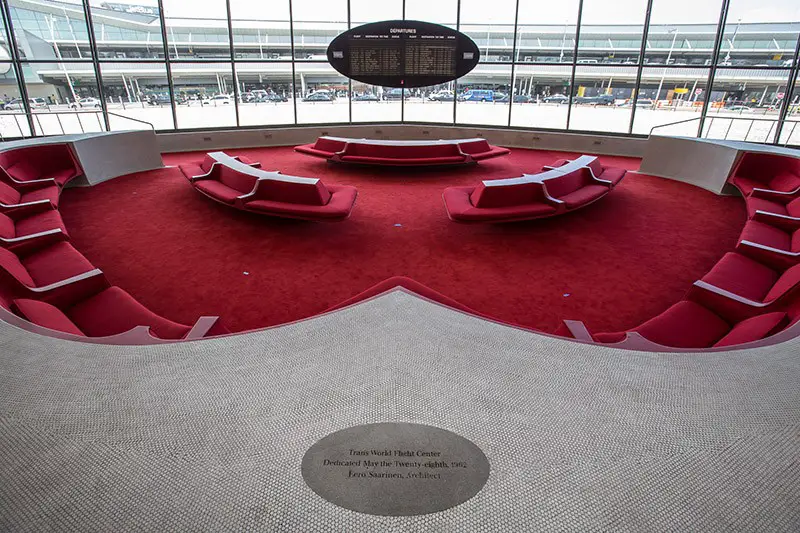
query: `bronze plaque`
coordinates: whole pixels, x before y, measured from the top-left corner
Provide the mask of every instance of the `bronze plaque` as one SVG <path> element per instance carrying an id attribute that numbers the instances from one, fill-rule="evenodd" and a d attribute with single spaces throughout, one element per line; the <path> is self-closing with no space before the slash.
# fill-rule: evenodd
<path id="1" fill-rule="evenodd" d="M 304 455 L 301 468 L 303 478 L 312 490 L 327 501 L 350 510 L 371 514 L 393 516 L 425 514 L 444 510 L 463 503 L 477 494 L 489 479 L 490 465 L 484 453 L 472 442 L 452 432 L 432 426 L 408 423 L 379 423 L 352 427 L 332 433 L 315 443 Z"/>

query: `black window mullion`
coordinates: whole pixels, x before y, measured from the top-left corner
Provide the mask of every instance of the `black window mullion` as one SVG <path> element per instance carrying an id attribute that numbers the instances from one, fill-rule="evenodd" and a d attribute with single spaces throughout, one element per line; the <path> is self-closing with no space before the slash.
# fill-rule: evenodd
<path id="1" fill-rule="evenodd" d="M 706 92 L 700 116 L 697 137 L 701 138 L 703 134 L 703 130 L 706 117 L 710 104 L 711 97 L 713 90 L 713 83 L 716 73 L 724 32 L 725 25 L 727 20 L 728 11 L 730 0 L 723 0 L 721 7 L 719 19 L 715 38 L 715 42 L 709 74 L 707 79 Z"/>
<path id="2" fill-rule="evenodd" d="M 89 4 L 89 0 L 83 0 L 83 5 L 85 21 L 87 29 L 92 59 L 92 63 L 95 74 L 99 97 L 101 101 L 101 109 L 106 131 L 111 131 L 109 114 L 99 65 L 99 60 L 92 18 L 91 17 L 91 8 Z"/>
<path id="3" fill-rule="evenodd" d="M 169 51 L 169 46 L 167 38 L 166 27 L 165 13 L 163 5 L 163 0 L 158 0 L 158 4 L 159 16 L 161 28 L 162 40 L 164 51 L 164 62 L 166 69 L 173 121 L 173 127 L 176 131 L 179 128 L 177 116 L 177 102 L 175 96 L 173 76 L 172 77 L 171 61 Z"/>
<path id="4" fill-rule="evenodd" d="M 777 127 L 773 144 L 777 145 L 780 144 L 780 136 L 785 125 L 786 120 L 794 91 L 797 86 L 796 82 L 800 68 L 800 34 L 796 44 L 793 64 L 789 74 L 782 104 L 780 109 Z M 788 137 L 787 142 L 788 145 Z"/>
<path id="5" fill-rule="evenodd" d="M 653 3 L 654 0 L 647 0 L 647 4 L 642 38 L 642 42 L 640 48 L 640 54 L 638 60 L 637 74 L 634 86 L 634 96 L 632 104 L 628 133 L 631 134 L 633 131 L 635 116 L 637 106 L 636 104 L 639 98 L 641 81 L 644 65 L 644 58 L 646 53 L 646 49 Z M 658 95 L 655 96 L 657 102 Z"/>
<path id="6" fill-rule="evenodd" d="M 578 54 L 581 29 L 583 5 L 583 0 L 579 0 L 577 22 L 575 36 L 575 44 L 573 50 L 573 56 L 571 64 L 572 69 L 569 90 L 569 95 L 567 111 L 566 130 L 570 129 L 571 114 L 576 74 L 576 69 Z"/>
<path id="7" fill-rule="evenodd" d="M 10 8 L 7 0 L 2 0 L 2 15 L 5 25 L 12 58 L 12 62 L 17 78 L 17 83 L 20 95 L 23 103 L 23 108 L 29 125 L 31 137 L 36 136 L 36 132 L 35 128 L 26 85 L 18 48 L 13 29 L 13 23 L 10 14 Z"/>
<path id="8" fill-rule="evenodd" d="M 232 18 L 230 6 L 230 0 L 226 0 L 227 27 L 228 31 L 230 56 L 230 64 L 232 79 L 234 86 L 234 106 L 236 122 L 236 126 L 240 127 L 239 108 L 239 96 L 238 77 L 235 65 L 235 61 L 234 40 L 232 26 Z"/>

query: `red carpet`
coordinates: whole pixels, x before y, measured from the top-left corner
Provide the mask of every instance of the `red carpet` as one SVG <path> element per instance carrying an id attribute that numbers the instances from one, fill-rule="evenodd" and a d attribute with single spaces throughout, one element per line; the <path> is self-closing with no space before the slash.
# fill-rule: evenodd
<path id="1" fill-rule="evenodd" d="M 691 186 L 653 177 L 629 175 L 614 192 L 584 210 L 552 219 L 504 225 L 463 225 L 448 221 L 440 195 L 446 186 L 475 184 L 479 179 L 509 177 L 537 171 L 542 165 L 572 154 L 517 149 L 509 156 L 472 167 L 430 171 L 370 169 L 334 165 L 294 153 L 291 148 L 228 150 L 261 161 L 264 169 L 356 186 L 360 192 L 351 218 L 341 223 L 313 223 L 260 217 L 221 206 L 196 193 L 177 169 L 166 169 L 116 179 L 92 188 L 65 190 L 61 210 L 75 246 L 117 283 L 158 314 L 189 324 L 201 315 L 219 315 L 233 331 L 269 326 L 312 316 L 345 300 L 392 276 L 407 276 L 473 309 L 504 321 L 553 332 L 562 318 L 583 319 L 592 331 L 612 331 L 634 326 L 669 307 L 726 252 L 733 249 L 746 215 L 740 198 L 720 197 Z M 636 169 L 640 161 L 630 158 L 602 157 L 604 164 Z M 165 165 L 201 159 L 202 153 L 165 155 Z"/>

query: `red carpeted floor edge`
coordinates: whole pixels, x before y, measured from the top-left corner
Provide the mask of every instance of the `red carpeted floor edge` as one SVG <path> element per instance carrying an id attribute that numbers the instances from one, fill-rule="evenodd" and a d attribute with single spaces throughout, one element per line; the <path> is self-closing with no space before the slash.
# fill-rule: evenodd
<path id="1" fill-rule="evenodd" d="M 74 245 L 116 283 L 160 315 L 189 324 L 202 315 L 219 315 L 233 331 L 264 327 L 315 315 L 393 276 L 407 276 L 470 308 L 501 320 L 552 333 L 563 318 L 583 319 L 592 331 L 611 331 L 632 327 L 669 307 L 726 252 L 733 249 L 746 217 L 742 199 L 717 196 L 686 184 L 647 176 L 629 175 L 613 193 L 582 211 L 547 220 L 501 225 L 463 225 L 448 221 L 440 195 L 446 186 L 476 184 L 480 179 L 509 177 L 537 171 L 542 165 L 572 154 L 515 149 L 510 156 L 468 167 L 433 170 L 373 169 L 334 165 L 294 153 L 290 147 L 227 151 L 260 160 L 265 169 L 359 187 L 359 196 L 351 218 L 341 223 L 314 223 L 275 219 L 239 212 L 213 202 L 195 192 L 177 169 L 166 169 L 122 177 L 91 188 L 65 189 L 60 208 Z M 636 169 L 640 161 L 630 158 L 602 157 L 604 164 Z M 201 159 L 202 153 L 164 155 L 166 165 Z"/>

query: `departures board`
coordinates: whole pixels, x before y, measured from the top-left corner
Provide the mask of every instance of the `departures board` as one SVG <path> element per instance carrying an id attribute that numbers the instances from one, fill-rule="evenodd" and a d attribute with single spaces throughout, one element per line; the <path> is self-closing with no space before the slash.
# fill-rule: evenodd
<path id="1" fill-rule="evenodd" d="M 431 86 L 454 80 L 468 73 L 478 64 L 480 52 L 476 44 L 467 35 L 445 26 L 420 21 L 396 20 L 371 23 L 354 28 L 337 36 L 330 44 L 327 51 L 328 60 L 337 71 L 352 79 L 376 86 L 404 88 Z"/>

